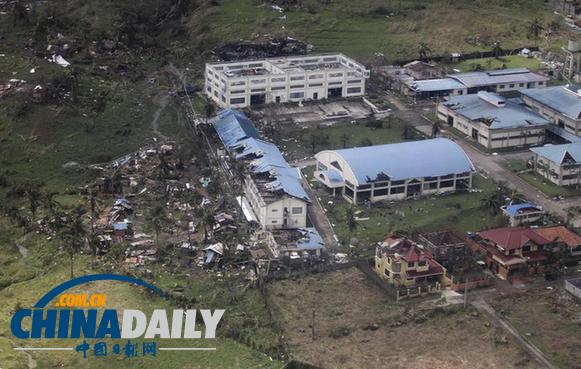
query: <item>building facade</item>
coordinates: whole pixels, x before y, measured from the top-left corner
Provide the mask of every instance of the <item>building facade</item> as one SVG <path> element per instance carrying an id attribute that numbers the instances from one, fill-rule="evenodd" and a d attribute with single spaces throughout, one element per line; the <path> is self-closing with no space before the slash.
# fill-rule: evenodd
<path id="1" fill-rule="evenodd" d="M 581 142 L 568 144 L 544 146 L 530 149 L 534 153 L 533 160 L 534 169 L 539 175 L 560 186 L 581 186 Z"/>
<path id="2" fill-rule="evenodd" d="M 545 126 L 551 123 L 541 116 L 531 111 L 517 100 L 504 98 L 497 94 L 481 91 L 476 94 L 450 97 L 447 101 L 439 103 L 437 107 L 437 115 L 439 119 L 467 136 L 487 149 L 502 149 L 532 146 L 543 144 L 545 139 Z"/>
<path id="3" fill-rule="evenodd" d="M 365 92 L 365 84 L 370 72 L 363 65 L 342 54 L 331 54 L 327 55 L 309 55 L 289 57 L 270 58 L 261 60 L 217 63 L 207 63 L 205 71 L 205 94 L 222 108 L 238 108 L 271 103 L 297 102 L 307 100 L 316 100 L 339 97 L 363 96 Z"/>
<path id="4" fill-rule="evenodd" d="M 472 185 L 473 164 L 462 149 L 451 140 L 440 138 L 436 139 L 354 148 L 350 149 L 322 151 L 315 155 L 317 162 L 314 177 L 336 195 L 340 195 L 351 203 L 374 202 L 385 200 L 400 200 L 425 195 L 450 192 L 460 189 L 469 189 Z"/>
<path id="5" fill-rule="evenodd" d="M 487 267 L 498 277 L 505 280 L 513 280 L 513 278 L 524 278 L 545 272 L 547 264 L 549 251 L 544 248 L 551 242 L 532 230 L 527 228 L 500 228 L 479 232 L 477 237 L 477 241 L 474 245 L 477 251 L 484 257 Z"/>
<path id="6" fill-rule="evenodd" d="M 421 246 L 406 238 L 389 238 L 376 247 L 375 264 L 376 273 L 382 278 L 393 285 L 400 287 L 413 287 L 420 283 L 433 284 L 439 286 L 445 283 L 446 273 L 446 269 L 434 259 L 430 252 L 426 250 Z"/>
<path id="7" fill-rule="evenodd" d="M 534 89 L 522 91 L 522 98 L 526 105 L 530 107 L 533 111 L 546 118 L 559 127 L 574 135 L 581 136 L 581 85 L 572 85 L 568 86 L 557 86 L 540 89 Z"/>

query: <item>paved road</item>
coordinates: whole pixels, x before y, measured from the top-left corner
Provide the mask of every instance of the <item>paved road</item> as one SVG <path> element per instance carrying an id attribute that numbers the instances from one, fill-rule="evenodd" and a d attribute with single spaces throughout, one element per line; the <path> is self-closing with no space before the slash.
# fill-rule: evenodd
<path id="1" fill-rule="evenodd" d="M 500 327 L 506 331 L 517 340 L 517 342 L 535 358 L 541 364 L 548 369 L 559 369 L 551 363 L 543 353 L 542 351 L 523 337 L 511 324 L 505 321 L 484 299 L 480 298 L 472 302 L 472 305 L 479 311 L 489 316 L 492 320 L 496 327 Z"/>
<path id="2" fill-rule="evenodd" d="M 517 157 L 526 158 L 532 155 L 526 151 L 496 155 L 491 155 L 477 149 L 470 143 L 462 139 L 458 139 L 444 130 L 442 133 L 457 142 L 464 150 L 478 169 L 483 171 L 495 180 L 498 181 L 506 182 L 509 187 L 516 190 L 524 195 L 526 199 L 539 205 L 549 212 L 566 219 L 567 215 L 566 209 L 573 206 L 581 206 L 581 197 L 571 198 L 556 201 L 549 197 L 505 167 L 501 164 L 510 156 L 512 158 Z M 392 95 L 386 95 L 388 101 L 398 109 L 394 111 L 394 115 L 415 128 L 427 136 L 431 136 L 432 130 L 431 122 L 423 116 L 425 108 L 412 109 L 405 105 L 396 97 Z"/>
<path id="3" fill-rule="evenodd" d="M 318 199 L 317 195 L 304 178 L 301 181 L 303 187 L 312 201 L 312 205 L 308 207 L 308 216 L 311 221 L 321 236 L 328 250 L 332 252 L 337 252 L 338 248 L 338 244 L 334 230 L 321 204 Z"/>

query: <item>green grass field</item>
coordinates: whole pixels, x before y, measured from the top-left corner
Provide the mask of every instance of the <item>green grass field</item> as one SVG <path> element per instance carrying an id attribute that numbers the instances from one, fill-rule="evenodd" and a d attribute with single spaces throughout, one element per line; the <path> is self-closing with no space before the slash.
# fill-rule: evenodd
<path id="1" fill-rule="evenodd" d="M 490 180 L 475 174 L 473 181 L 474 188 L 482 191 L 471 193 L 460 193 L 438 196 L 429 196 L 414 200 L 375 203 L 370 210 L 361 205 L 355 205 L 356 216 L 360 218 L 357 229 L 351 235 L 358 240 L 361 247 L 360 251 L 367 255 L 371 252 L 375 243 L 384 239 L 392 232 L 398 231 L 412 235 L 421 232 L 432 231 L 445 228 L 455 228 L 460 230 L 473 232 L 506 224 L 506 219 L 500 215 L 495 215 L 482 206 L 481 200 L 497 190 L 497 186 Z M 334 197 L 321 189 L 318 193 L 321 197 L 321 202 L 325 208 L 336 233 L 340 240 L 345 241 L 349 235 L 345 215 L 347 208 L 353 206 L 340 197 Z M 310 181 L 313 175 L 307 175 Z"/>
<path id="2" fill-rule="evenodd" d="M 527 171 L 526 161 L 519 159 L 506 160 L 503 165 L 519 175 L 524 180 L 548 196 L 553 197 L 561 196 L 568 197 L 581 196 L 581 191 L 571 187 L 564 187 L 554 184 L 533 171 Z"/>
<path id="3" fill-rule="evenodd" d="M 489 69 L 512 68 L 526 68 L 533 71 L 541 69 L 540 61 L 534 58 L 529 58 L 518 55 L 514 55 L 512 56 L 508 56 L 497 58 L 485 58 L 466 60 L 456 64 L 451 64 L 449 67 L 450 70 L 456 69 L 462 72 L 467 72 L 475 70 L 478 65 L 479 69 L 491 70 Z"/>
<path id="4" fill-rule="evenodd" d="M 315 51 L 324 52 L 340 51 L 352 56 L 370 60 L 379 53 L 390 59 L 406 59 L 418 56 L 418 44 L 423 41 L 435 53 L 489 50 L 490 46 L 467 42 L 471 38 L 476 37 L 490 44 L 499 40 L 505 49 L 534 44 L 527 36 L 527 23 L 537 17 L 544 23 L 552 21 L 556 17 L 547 3 L 539 0 L 527 1 L 518 0 L 506 1 L 495 0 L 491 1 L 445 0 L 426 1 L 414 0 L 407 1 L 395 0 L 382 1 L 378 0 L 349 1 L 339 0 L 326 3 L 313 0 L 304 0 L 305 10 L 280 13 L 272 10 L 267 4 L 250 0 L 228 0 L 209 10 L 207 20 L 209 27 L 216 38 L 228 41 L 257 38 L 265 34 L 274 35 L 287 35 L 300 38 L 314 45 Z M 564 39 L 556 37 L 552 48 L 558 48 L 563 45 Z"/>
<path id="5" fill-rule="evenodd" d="M 285 154 L 289 160 L 298 160 L 309 157 L 318 152 L 324 150 L 338 149 L 369 145 L 371 144 L 375 145 L 392 143 L 404 141 L 404 126 L 402 122 L 394 118 L 383 119 L 381 127 L 370 126 L 363 122 L 357 123 L 341 123 L 326 127 L 322 127 L 306 128 L 300 129 L 294 126 L 281 126 L 278 135 L 281 139 L 278 146 L 284 150 Z M 414 131 L 410 129 L 408 139 L 420 139 L 421 137 Z"/>

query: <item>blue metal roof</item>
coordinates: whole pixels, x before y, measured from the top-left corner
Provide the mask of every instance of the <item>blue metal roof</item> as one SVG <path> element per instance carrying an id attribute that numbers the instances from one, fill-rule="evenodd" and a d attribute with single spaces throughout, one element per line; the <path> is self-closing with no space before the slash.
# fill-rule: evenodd
<path id="1" fill-rule="evenodd" d="M 345 149 L 333 151 L 338 155 L 342 157 L 349 165 L 360 185 L 379 179 L 383 176 L 387 176 L 392 180 L 402 180 L 416 178 L 441 176 L 458 173 L 474 171 L 474 166 L 464 151 L 453 141 L 443 138 L 436 138 L 427 140 Z"/>
<path id="2" fill-rule="evenodd" d="M 259 138 L 259 133 L 252 123 L 243 112 L 231 109 L 226 109 L 221 111 L 220 111 L 213 121 L 213 125 L 222 142 L 227 149 L 229 149 L 236 145 L 238 142 L 247 138 Z"/>
<path id="3" fill-rule="evenodd" d="M 458 96 L 452 96 L 444 105 L 465 117 L 473 121 L 478 120 L 491 120 L 490 129 L 500 129 L 526 127 L 549 124 L 550 122 L 541 116 L 529 110 L 521 103 L 520 99 L 504 99 L 497 95 L 492 93 L 481 92 L 478 94 L 473 94 Z M 484 98 L 491 100 L 504 100 L 504 106 L 500 107 L 491 103 Z"/>
<path id="4" fill-rule="evenodd" d="M 118 230 L 122 231 L 124 230 L 128 230 L 128 223 L 124 222 L 118 222 L 113 224 L 113 228 L 114 230 Z"/>
<path id="5" fill-rule="evenodd" d="M 315 228 L 301 228 L 297 230 L 302 233 L 303 237 L 296 242 L 297 248 L 303 250 L 309 250 L 324 249 L 324 242 L 322 238 Z"/>
<path id="6" fill-rule="evenodd" d="M 492 85 L 501 84 L 513 84 L 537 82 L 544 81 L 549 81 L 548 77 L 532 72 L 525 68 L 512 68 L 510 69 L 494 70 L 490 71 L 474 72 L 461 73 L 448 75 L 448 77 L 452 78 L 458 81 L 468 88 Z"/>
<path id="7" fill-rule="evenodd" d="M 331 183 L 343 183 L 343 179 L 340 173 L 337 171 L 333 169 L 329 169 L 321 172 L 324 176 L 328 178 Z"/>
<path id="8" fill-rule="evenodd" d="M 577 93 L 581 89 L 581 85 L 573 85 L 569 86 L 558 86 L 542 88 L 530 89 L 521 91 L 522 94 L 572 119 L 581 119 L 581 94 Z"/>
<path id="9" fill-rule="evenodd" d="M 264 173 L 268 172 L 274 179 L 268 184 L 268 188 L 273 191 L 281 190 L 291 196 L 310 202 L 308 195 L 301 185 L 301 176 L 299 170 L 290 166 L 286 161 L 277 146 L 273 144 L 259 139 L 260 135 L 250 120 L 242 112 L 232 109 L 227 109 L 220 112 L 214 120 L 213 125 L 217 133 L 228 151 L 234 154 L 236 159 L 247 158 L 252 155 L 255 159 L 250 162 L 250 170 L 254 173 Z"/>
<path id="10" fill-rule="evenodd" d="M 514 216 L 519 215 L 520 210 L 528 209 L 541 210 L 539 207 L 533 204 L 529 203 L 524 203 L 520 204 L 514 204 L 506 206 L 504 210 L 511 216 L 514 217 Z"/>
<path id="11" fill-rule="evenodd" d="M 566 154 L 570 155 L 572 159 L 579 163 L 581 162 L 581 143 L 577 142 L 577 143 L 564 144 L 560 145 L 549 145 L 541 147 L 531 148 L 531 151 L 548 159 L 556 163 L 561 164 L 565 158 Z"/>
<path id="12" fill-rule="evenodd" d="M 447 91 L 451 90 L 462 89 L 467 88 L 463 84 L 451 78 L 444 78 L 440 79 L 420 80 L 408 82 L 408 84 L 411 89 L 417 92 Z"/>

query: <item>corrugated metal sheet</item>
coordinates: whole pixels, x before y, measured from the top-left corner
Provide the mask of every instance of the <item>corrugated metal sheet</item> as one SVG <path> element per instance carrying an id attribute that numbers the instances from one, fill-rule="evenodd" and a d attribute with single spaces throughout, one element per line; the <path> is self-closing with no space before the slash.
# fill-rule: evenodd
<path id="1" fill-rule="evenodd" d="M 569 144 L 555 145 L 532 148 L 530 150 L 556 163 L 562 163 L 564 158 L 567 153 L 577 162 L 581 162 L 581 143 L 571 143 Z"/>
<path id="2" fill-rule="evenodd" d="M 447 76 L 460 82 L 468 88 L 492 85 L 500 84 L 521 83 L 528 83 L 544 81 L 549 81 L 548 77 L 532 72 L 525 68 L 514 68 L 510 69 L 507 69 L 491 71 L 462 73 L 449 75 Z"/>
<path id="3" fill-rule="evenodd" d="M 229 149 L 236 145 L 238 142 L 247 138 L 259 138 L 259 133 L 250 120 L 246 116 L 245 114 L 239 111 L 231 109 L 226 109 L 219 112 L 217 116 L 214 119 L 212 123 L 221 140 L 226 148 Z"/>

